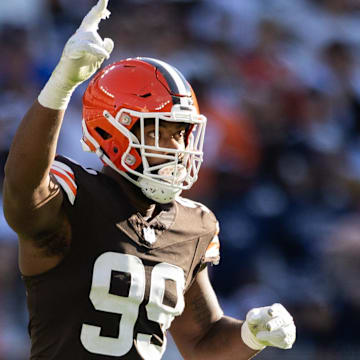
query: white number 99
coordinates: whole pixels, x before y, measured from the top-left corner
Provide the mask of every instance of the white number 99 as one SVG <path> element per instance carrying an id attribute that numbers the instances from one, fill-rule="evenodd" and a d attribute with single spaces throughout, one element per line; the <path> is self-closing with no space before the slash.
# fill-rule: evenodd
<path id="1" fill-rule="evenodd" d="M 103 355 L 120 357 L 126 354 L 132 348 L 134 336 L 134 327 L 138 317 L 139 307 L 144 299 L 146 278 L 144 265 L 138 257 L 126 254 L 111 252 L 106 252 L 97 258 L 94 265 L 92 284 L 90 295 L 90 299 L 94 306 L 98 310 L 122 315 L 119 324 L 119 338 L 100 336 L 101 327 L 87 324 L 83 324 L 80 337 L 82 344 L 89 352 Z M 182 313 L 184 306 L 183 290 L 185 285 L 184 272 L 180 267 L 166 263 L 159 263 L 152 268 L 149 300 L 146 306 L 147 316 L 149 320 L 159 323 L 163 333 L 169 328 L 174 317 Z M 151 344 L 151 335 L 138 333 L 137 338 L 137 348 L 143 358 L 147 360 L 156 360 L 161 358 L 166 348 L 166 339 L 164 334 L 164 342 L 162 346 Z M 131 280 L 129 293 L 127 297 L 116 295 L 109 293 L 111 278 L 111 274 L 113 270 L 130 274 Z M 175 308 L 162 304 L 165 291 L 165 280 L 172 280 L 176 283 L 177 301 Z"/>

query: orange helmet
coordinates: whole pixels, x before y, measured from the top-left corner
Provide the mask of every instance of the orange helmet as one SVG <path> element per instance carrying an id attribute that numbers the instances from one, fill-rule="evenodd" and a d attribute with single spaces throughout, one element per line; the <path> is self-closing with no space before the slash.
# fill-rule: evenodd
<path id="1" fill-rule="evenodd" d="M 150 58 L 131 58 L 111 64 L 100 71 L 94 76 L 84 94 L 83 99 L 83 135 L 82 142 L 84 150 L 95 152 L 105 165 L 110 166 L 140 188 L 146 196 L 160 203 L 166 203 L 171 201 L 185 189 L 189 189 L 197 179 L 198 173 L 203 157 L 203 146 L 206 118 L 199 113 L 196 97 L 190 85 L 179 71 L 172 66 L 162 61 Z M 172 149 L 159 146 L 159 121 L 178 122 L 189 124 L 186 136 L 186 145 L 185 150 Z M 155 146 L 145 145 L 144 136 L 144 123 L 145 119 L 153 119 L 155 126 Z M 167 159 L 165 163 L 154 166 L 149 166 L 148 157 Z M 140 139 L 131 131 L 136 123 L 140 130 Z"/>

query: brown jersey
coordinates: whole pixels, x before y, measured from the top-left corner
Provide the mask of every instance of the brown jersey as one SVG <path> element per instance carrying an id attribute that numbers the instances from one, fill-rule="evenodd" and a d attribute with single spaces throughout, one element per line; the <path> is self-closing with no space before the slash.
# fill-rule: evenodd
<path id="1" fill-rule="evenodd" d="M 31 360 L 96 359 L 100 360 L 121 359 L 160 359 L 166 347 L 165 334 L 175 316 L 180 315 L 184 308 L 184 295 L 203 263 L 219 261 L 218 229 L 216 218 L 205 206 L 183 198 L 162 206 L 160 213 L 148 223 L 132 206 L 122 187 L 116 182 L 104 174 L 88 170 L 64 157 L 57 157 L 51 171 L 63 189 L 66 200 L 65 207 L 71 224 L 72 234 L 71 246 L 62 262 L 56 267 L 41 275 L 24 278 L 27 290 L 27 300 L 30 317 L 29 328 L 32 343 Z"/>

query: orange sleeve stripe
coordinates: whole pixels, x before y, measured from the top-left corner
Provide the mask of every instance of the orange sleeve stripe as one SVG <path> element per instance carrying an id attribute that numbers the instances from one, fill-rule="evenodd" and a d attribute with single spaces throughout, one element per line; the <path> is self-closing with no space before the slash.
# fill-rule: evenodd
<path id="1" fill-rule="evenodd" d="M 66 184 L 67 184 L 74 195 L 75 196 L 76 196 L 77 190 L 73 183 L 67 176 L 62 173 L 58 171 L 51 167 L 50 172 L 64 180 Z M 75 178 L 74 177 L 69 174 L 70 177 L 73 178 Z M 67 172 L 66 172 L 67 174 L 69 173 Z"/>
<path id="2" fill-rule="evenodd" d="M 219 239 L 217 235 L 216 234 L 208 246 L 207 250 L 205 252 L 205 259 L 219 259 L 220 257 L 220 244 Z M 216 264 L 215 262 L 212 263 Z"/>
<path id="3" fill-rule="evenodd" d="M 74 174 L 67 171 L 66 172 L 74 181 L 75 179 L 75 178 Z"/>
<path id="4" fill-rule="evenodd" d="M 219 249 L 220 247 L 220 242 L 218 237 L 217 234 L 216 234 L 208 246 L 207 250 L 209 250 L 213 248 Z"/>
<path id="5" fill-rule="evenodd" d="M 52 169 L 58 168 L 62 170 L 63 171 L 65 171 L 74 181 L 75 179 L 75 177 L 73 172 L 66 169 L 66 168 L 61 166 L 62 164 L 63 166 L 63 164 L 57 161 L 54 161 L 53 166 L 52 164 Z"/>
<path id="6" fill-rule="evenodd" d="M 212 249 L 213 248 L 219 249 L 220 248 L 220 244 L 217 242 L 214 242 L 210 243 L 207 249 L 208 250 Z"/>

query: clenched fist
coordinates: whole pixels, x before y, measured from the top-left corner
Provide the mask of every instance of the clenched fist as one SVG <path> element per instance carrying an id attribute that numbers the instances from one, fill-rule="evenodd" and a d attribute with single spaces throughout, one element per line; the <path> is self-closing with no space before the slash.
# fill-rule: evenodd
<path id="1" fill-rule="evenodd" d="M 290 349 L 295 341 L 296 337 L 296 328 L 292 317 L 282 304 L 276 303 L 271 306 L 251 309 L 247 314 L 246 319 L 242 326 L 242 339 L 246 345 L 255 350 L 261 350 L 267 346 L 271 346 L 286 349 Z"/>

